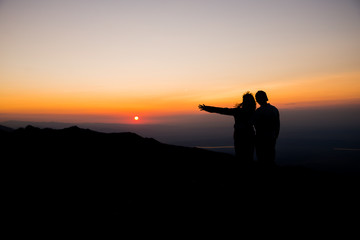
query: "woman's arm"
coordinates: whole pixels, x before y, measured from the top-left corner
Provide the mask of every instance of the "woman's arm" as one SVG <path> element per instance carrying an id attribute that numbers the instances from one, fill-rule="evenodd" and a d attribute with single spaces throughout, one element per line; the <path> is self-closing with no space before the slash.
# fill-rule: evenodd
<path id="1" fill-rule="evenodd" d="M 212 113 L 216 113 L 226 115 L 234 115 L 235 109 L 231 108 L 221 108 L 217 107 L 207 106 L 203 104 L 198 106 L 201 111 L 206 111 Z"/>

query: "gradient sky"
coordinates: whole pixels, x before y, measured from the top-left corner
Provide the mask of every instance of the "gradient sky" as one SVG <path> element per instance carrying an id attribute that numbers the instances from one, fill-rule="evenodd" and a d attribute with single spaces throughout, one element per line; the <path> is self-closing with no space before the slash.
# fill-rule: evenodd
<path id="1" fill-rule="evenodd" d="M 360 104 L 360 1 L 353 0 L 170 0 L 0 0 L 0 117 L 24 119 L 26 115 L 44 115 L 60 114 L 93 116 L 96 121 L 125 121 L 138 114 L 143 119 L 165 115 L 198 113 L 197 105 L 201 103 L 232 107 L 236 102 L 240 102 L 242 94 L 248 90 L 254 92 L 260 89 L 267 91 L 271 103 L 281 108 L 290 108 L 345 104 Z M 90 121 L 84 118 L 77 121 Z"/>

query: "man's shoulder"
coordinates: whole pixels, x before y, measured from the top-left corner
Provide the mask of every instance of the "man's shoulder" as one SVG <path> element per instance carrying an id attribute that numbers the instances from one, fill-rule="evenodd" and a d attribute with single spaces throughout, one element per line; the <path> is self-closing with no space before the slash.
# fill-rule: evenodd
<path id="1" fill-rule="evenodd" d="M 271 109 L 271 111 L 275 114 L 279 115 L 279 110 L 274 106 L 270 104 L 269 105 L 269 109 Z"/>
<path id="2" fill-rule="evenodd" d="M 274 106 L 268 103 L 268 104 L 261 106 L 258 108 L 256 110 L 257 113 L 264 112 L 269 112 L 269 111 L 273 112 L 277 112 L 277 113 L 279 112 L 277 108 Z"/>
<path id="3" fill-rule="evenodd" d="M 278 109 L 274 106 L 270 104 L 268 104 L 268 107 L 278 111 Z"/>
<path id="4" fill-rule="evenodd" d="M 277 108 L 269 103 L 265 104 L 267 105 L 262 105 L 258 108 L 257 109 L 257 110 L 261 110 L 270 109 L 268 108 L 273 109 L 277 109 Z"/>

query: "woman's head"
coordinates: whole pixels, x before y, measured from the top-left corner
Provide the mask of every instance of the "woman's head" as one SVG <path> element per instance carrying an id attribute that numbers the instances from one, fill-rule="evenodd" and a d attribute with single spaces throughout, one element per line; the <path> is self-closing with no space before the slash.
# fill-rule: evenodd
<path id="1" fill-rule="evenodd" d="M 255 111 L 256 107 L 256 104 L 255 99 L 252 93 L 248 92 L 247 92 L 243 95 L 242 99 L 243 97 L 243 101 L 242 103 L 237 105 L 237 107 L 242 107 L 240 108 L 246 109 L 251 111 Z"/>

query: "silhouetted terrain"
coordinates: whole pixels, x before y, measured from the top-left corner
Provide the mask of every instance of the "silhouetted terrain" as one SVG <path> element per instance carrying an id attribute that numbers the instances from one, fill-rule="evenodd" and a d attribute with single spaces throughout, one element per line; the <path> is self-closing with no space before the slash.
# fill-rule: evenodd
<path id="1" fill-rule="evenodd" d="M 289 117 L 286 112 L 281 115 L 285 118 L 277 144 L 277 164 L 281 166 L 302 166 L 315 170 L 347 174 L 360 175 L 360 151 L 358 151 L 360 144 L 360 128 L 357 119 L 351 119 L 350 123 L 338 120 L 334 124 L 326 126 L 327 122 L 323 119 L 320 123 L 316 121 L 313 123 L 308 120 L 303 124 L 296 123 L 295 118 L 287 119 Z M 41 128 L 63 129 L 76 125 L 82 128 L 108 133 L 129 131 L 145 137 L 150 137 L 165 143 L 190 147 L 197 146 L 209 147 L 220 146 L 233 146 L 233 118 L 222 118 L 218 119 L 216 115 L 209 115 L 209 117 L 214 117 L 209 123 L 207 119 L 197 118 L 194 117 L 186 123 L 174 124 L 161 124 L 157 125 L 147 124 L 120 124 L 98 123 L 72 123 L 50 122 L 30 122 L 14 121 L 0 122 L 0 125 L 6 126 L 15 129 L 29 125 Z M 223 149 L 218 148 L 211 150 L 234 154 L 234 148 Z M 327 119 L 334 119 L 333 115 L 329 116 L 324 113 Z M 351 151 L 341 151 L 335 149 L 354 149 Z"/>
<path id="2" fill-rule="evenodd" d="M 268 221 L 275 216 L 287 219 L 297 219 L 306 218 L 306 221 L 317 221 L 316 219 L 335 219 L 339 220 L 338 216 L 349 218 L 359 210 L 359 200 L 358 191 L 359 177 L 331 174 L 298 167 L 280 167 L 272 169 L 264 169 L 257 165 L 245 166 L 238 163 L 232 155 L 200 149 L 163 144 L 153 139 L 141 137 L 133 133 L 102 133 L 76 127 L 72 127 L 58 130 L 37 128 L 30 126 L 14 130 L 0 126 L 1 160 L 4 172 L 7 202 L 4 206 L 11 216 L 33 219 L 35 217 L 63 220 L 90 218 L 104 218 L 131 223 L 140 219 L 151 219 L 155 217 L 182 219 L 195 224 L 202 219 L 224 217 L 240 217 L 249 221 Z"/>

